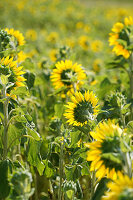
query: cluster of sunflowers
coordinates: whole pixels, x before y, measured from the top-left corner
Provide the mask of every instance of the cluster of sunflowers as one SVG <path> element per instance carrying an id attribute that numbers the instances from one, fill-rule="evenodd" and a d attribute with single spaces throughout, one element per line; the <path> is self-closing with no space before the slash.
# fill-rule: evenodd
<path id="1" fill-rule="evenodd" d="M 131 36 L 130 35 L 132 30 L 133 20 L 131 16 L 129 18 L 125 18 L 124 23 L 125 24 L 118 22 L 115 24 L 114 25 L 112 29 L 112 33 L 110 33 L 109 42 L 110 46 L 114 46 L 113 51 L 117 56 L 121 55 L 125 58 L 128 59 L 130 57 L 131 53 L 130 46 L 132 42 L 131 40 L 132 40 Z"/>
<path id="2" fill-rule="evenodd" d="M 87 9 L 88 2 L 73 1 L 49 0 L 24 0 L 8 1 L 1 0 L 0 5 L 3 19 L 8 14 L 6 10 L 8 5 L 10 16 L 7 27 L 14 22 L 14 27 L 18 27 L 25 32 L 25 37 L 17 30 L 6 28 L 0 30 L 0 138 L 0 181 L 0 199 L 9 199 L 72 200 L 133 200 L 133 87 L 133 18 L 130 16 L 125 18 L 128 14 L 132 13 L 132 9 L 105 9 L 105 7 L 98 9 Z M 112 46 L 115 57 L 108 62 L 111 51 L 108 45 Z M 108 33 L 115 20 L 119 20 L 113 27 L 109 36 L 109 45 L 107 44 Z M 15 17 L 13 21 L 11 13 L 15 13 Z M 27 92 L 23 95 L 17 95 L 24 91 Z M 28 53 L 23 52 L 24 46 L 25 48 Z M 25 45 L 25 38 L 26 38 L 28 45 Z M 108 69 L 108 65 L 114 69 Z M 28 72 L 24 72 L 23 67 Z"/>
<path id="3" fill-rule="evenodd" d="M 61 98 L 66 98 L 67 103 L 64 115 L 67 120 L 66 122 L 69 123 L 70 127 L 74 127 L 84 132 L 84 128 L 86 127 L 88 131 L 89 143 L 80 140 L 78 145 L 82 148 L 82 145 L 88 149 L 86 158 L 90 163 L 90 171 L 93 184 L 93 190 L 96 191 L 97 184 L 105 177 L 109 180 L 107 186 L 109 189 L 101 196 L 101 200 L 119 200 L 133 199 L 133 180 L 132 173 L 133 175 L 132 162 L 132 151 L 130 145 L 130 141 L 126 139 L 128 134 L 131 139 L 130 134 L 126 133 L 126 129 L 120 128 L 119 124 L 112 120 L 109 119 L 104 121 L 99 122 L 95 128 L 90 127 L 93 122 L 97 123 L 97 118 L 99 113 L 101 112 L 99 103 L 97 98 L 93 91 L 85 90 L 84 87 L 87 77 L 85 70 L 81 66 L 76 63 L 72 65 L 72 61 L 68 60 L 62 60 L 56 63 L 52 73 L 51 74 L 51 80 L 55 89 L 60 93 Z M 110 45 L 116 45 L 113 49 L 117 56 L 122 56 L 126 60 L 132 54 L 132 50 L 128 48 L 132 43 L 132 41 L 128 39 L 132 38 L 132 30 L 133 20 L 131 16 L 129 18 L 125 18 L 124 23 L 116 23 L 112 29 L 113 33 L 110 33 L 110 37 L 109 39 Z M 70 97 L 71 101 L 67 101 Z M 125 146 L 125 150 L 123 149 L 123 145 Z"/>
<path id="4" fill-rule="evenodd" d="M 22 46 L 26 43 L 25 42 L 23 35 L 18 31 L 13 30 L 15 29 L 10 29 L 6 28 L 5 30 L 1 30 L 0 32 L 1 42 L 1 49 L 0 56 L 1 54 L 0 66 L 1 84 L 3 84 L 3 76 L 6 77 L 7 77 L 7 81 L 4 83 L 9 85 L 8 86 L 6 91 L 6 95 L 9 96 L 12 90 L 16 90 L 17 87 L 25 86 L 24 82 L 25 82 L 26 79 L 22 76 L 24 73 L 23 69 L 22 71 L 23 66 L 19 65 L 21 64 L 20 54 L 23 52 L 18 49 L 20 45 L 21 46 Z M 15 96 L 10 96 L 13 97 L 17 97 Z M 4 56 L 7 55 L 9 56 Z M 8 53 L 9 52 L 11 53 Z"/>

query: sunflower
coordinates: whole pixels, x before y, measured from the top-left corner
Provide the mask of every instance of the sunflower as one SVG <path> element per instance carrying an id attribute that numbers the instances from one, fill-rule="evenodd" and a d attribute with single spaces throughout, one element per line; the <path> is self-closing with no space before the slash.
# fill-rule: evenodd
<path id="1" fill-rule="evenodd" d="M 81 127 L 86 124 L 87 124 L 88 121 L 93 120 L 94 120 L 98 112 L 98 106 L 99 108 L 98 104 L 97 106 L 98 100 L 94 93 L 89 91 L 86 92 L 85 90 L 84 96 L 80 93 L 82 92 L 76 92 L 74 96 L 71 97 L 72 102 L 68 102 L 68 105 L 66 105 L 67 108 L 65 114 L 64 112 L 64 116 L 68 119 L 67 121 L 70 125 L 73 124 L 75 126 L 81 126 Z"/>
<path id="2" fill-rule="evenodd" d="M 13 57 L 11 58 L 10 59 L 8 55 L 7 57 L 4 58 L 4 56 L 0 61 L 0 74 L 2 74 L 8 76 L 8 79 L 9 83 L 13 83 L 14 85 L 8 89 L 7 93 L 9 94 L 12 89 L 16 89 L 16 87 L 25 86 L 24 81 L 26 80 L 22 75 L 26 72 L 22 71 L 23 66 L 22 68 L 22 66 L 17 67 L 17 61 L 13 61 Z"/>
<path id="3" fill-rule="evenodd" d="M 91 161 L 90 171 L 92 171 L 96 170 L 96 176 L 99 180 L 100 179 L 105 176 L 107 176 L 107 178 L 116 179 L 117 177 L 117 173 L 122 171 L 122 161 L 120 147 L 120 137 L 122 134 L 122 130 L 119 126 L 114 124 L 113 121 L 110 120 L 106 122 L 100 122 L 98 126 L 96 128 L 95 132 L 90 132 L 90 134 L 96 141 L 90 142 L 92 143 L 87 143 L 86 145 L 89 149 L 89 151 L 87 153 L 87 161 Z M 120 159 L 116 159 L 117 156 Z"/>
<path id="4" fill-rule="evenodd" d="M 24 36 L 21 34 L 23 33 L 21 33 L 17 30 L 12 29 L 14 28 L 10 29 L 6 28 L 5 30 L 7 33 L 15 38 L 17 43 L 17 46 L 21 46 L 25 44 Z"/>
<path id="5" fill-rule="evenodd" d="M 107 185 L 110 190 L 105 193 L 105 196 L 102 197 L 101 200 L 133 200 L 133 177 L 131 178 L 130 179 L 127 175 L 123 175 L 120 173 L 118 173 L 118 179 L 114 182 L 109 182 Z"/>
<path id="6" fill-rule="evenodd" d="M 86 77 L 86 75 L 84 71 L 81 67 L 82 66 L 76 63 L 74 64 L 71 62 L 73 61 L 67 60 L 63 61 L 61 61 L 56 63 L 55 66 L 57 68 L 53 69 L 51 76 L 51 80 L 53 83 L 53 87 L 54 85 L 55 89 L 59 89 L 63 87 L 66 87 L 68 91 L 67 94 L 69 95 L 73 93 L 74 93 L 74 83 L 77 90 L 79 90 L 79 89 L 84 82 L 83 81 Z"/>
<path id="7" fill-rule="evenodd" d="M 130 32 L 130 26 L 133 25 L 133 20 L 131 16 L 127 17 L 129 18 L 125 18 L 124 23 L 125 24 L 118 22 L 115 24 L 114 25 L 112 29 L 112 33 L 109 34 L 109 44 L 110 46 L 114 46 L 113 50 L 112 51 L 118 56 L 122 55 L 124 58 L 128 59 L 131 53 L 128 49 L 129 44 L 130 46 L 129 36 L 128 36 Z M 118 41 L 123 41 L 123 43 L 122 43 Z"/>
<path id="8" fill-rule="evenodd" d="M 81 35 L 83 36 L 80 36 L 79 40 L 79 44 L 85 51 L 88 50 L 89 46 L 89 38 L 85 35 Z"/>

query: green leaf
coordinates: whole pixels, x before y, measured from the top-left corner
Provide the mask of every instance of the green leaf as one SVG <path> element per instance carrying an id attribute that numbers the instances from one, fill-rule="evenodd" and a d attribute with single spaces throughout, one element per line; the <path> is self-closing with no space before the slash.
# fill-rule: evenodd
<path id="1" fill-rule="evenodd" d="M 43 160 L 44 166 L 45 164 L 45 169 L 44 173 L 47 178 L 49 178 L 53 176 L 54 174 L 54 170 L 53 166 L 49 160 Z"/>
<path id="2" fill-rule="evenodd" d="M 18 122 L 14 124 L 10 124 L 8 130 L 8 147 L 12 142 L 12 145 L 16 145 L 20 143 L 19 138 L 20 137 L 21 139 L 21 137 L 24 133 L 25 128 L 22 126 L 22 123 Z"/>
<path id="3" fill-rule="evenodd" d="M 80 131 L 74 131 L 76 132 L 72 132 L 70 133 L 71 141 L 71 145 L 75 145 L 80 139 L 81 134 Z"/>
<path id="4" fill-rule="evenodd" d="M 81 175 L 81 171 L 82 167 L 83 166 L 79 165 L 70 166 L 72 165 L 68 166 L 65 166 L 65 172 L 66 178 L 69 182 L 71 180 L 76 181 Z"/>
<path id="5" fill-rule="evenodd" d="M 121 164 L 122 163 L 122 159 L 120 154 L 118 153 L 103 153 L 102 156 L 102 158 L 104 158 L 114 162 L 118 164 Z"/>
<path id="6" fill-rule="evenodd" d="M 17 87 L 16 89 L 11 91 L 10 95 L 27 95 L 27 91 L 26 87 Z"/>
<path id="7" fill-rule="evenodd" d="M 52 96 L 60 93 L 66 90 L 67 89 L 66 86 L 64 86 L 58 89 L 53 93 L 48 96 Z"/>
<path id="8" fill-rule="evenodd" d="M 11 199 L 17 200 L 15 199 L 23 200 L 21 199 L 27 200 L 33 195 L 34 191 L 34 190 L 35 189 L 31 188 L 32 177 L 31 173 L 26 170 L 23 169 L 23 168 L 19 168 L 15 170 L 14 174 L 13 174 L 11 179 L 12 189 L 10 197 L 10 199 Z"/>
<path id="9" fill-rule="evenodd" d="M 67 192 L 66 190 L 67 197 L 71 200 L 74 194 L 74 191 L 72 190 L 68 190 Z"/>
<path id="10" fill-rule="evenodd" d="M 27 85 L 29 90 L 34 86 L 35 79 L 35 75 L 32 73 L 28 71 L 28 73 L 27 71 L 24 75 L 24 78 L 27 79 L 26 82 Z"/>
<path id="11" fill-rule="evenodd" d="M 129 112 L 129 108 L 131 104 L 130 102 L 129 104 L 127 104 L 121 109 L 121 113 L 123 114 L 127 114 L 125 113 Z"/>
<path id="12" fill-rule="evenodd" d="M 4 199 L 5 198 L 9 195 L 10 189 L 10 187 L 8 179 L 8 173 L 9 163 L 10 165 L 9 160 L 3 160 L 5 161 L 1 161 L 0 164 L 0 199 Z"/>
<path id="13" fill-rule="evenodd" d="M 129 132 L 133 132 L 133 121 L 131 121 L 127 124 L 127 128 Z"/>
<path id="14" fill-rule="evenodd" d="M 41 139 L 41 138 L 38 132 L 37 133 L 34 129 L 27 127 L 27 134 L 32 136 L 36 141 L 40 141 Z"/>
<path id="15" fill-rule="evenodd" d="M 81 172 L 82 176 L 86 175 L 90 175 L 89 166 L 88 162 L 86 162 L 85 164 L 84 162 L 84 166 L 82 163 L 82 168 Z"/>
<path id="16" fill-rule="evenodd" d="M 63 114 L 64 110 L 64 104 L 60 102 L 57 104 L 55 104 L 54 108 L 55 112 L 55 116 L 59 118 L 61 118 Z"/>
<path id="17" fill-rule="evenodd" d="M 0 102 L 4 103 L 7 99 L 8 98 L 2 98 L 1 100 L 0 98 Z"/>
<path id="18" fill-rule="evenodd" d="M 133 44 L 130 44 L 127 48 L 127 50 L 133 50 Z"/>
<path id="19" fill-rule="evenodd" d="M 2 84 L 5 85 L 8 83 L 8 76 L 5 75 L 1 75 L 1 78 L 0 76 Z"/>
<path id="20" fill-rule="evenodd" d="M 31 166 L 32 165 L 36 167 L 40 175 L 42 175 L 45 167 L 43 163 L 41 158 L 40 153 L 41 142 L 39 141 L 34 140 L 30 140 L 29 144 L 28 159 L 29 162 Z"/>
<path id="21" fill-rule="evenodd" d="M 107 188 L 106 184 L 107 184 L 109 180 L 105 178 L 101 179 L 95 192 L 92 198 L 92 200 L 101 200 L 101 198 L 106 190 L 107 190 Z"/>
<path id="22" fill-rule="evenodd" d="M 86 160 L 87 155 L 86 152 L 86 148 L 79 148 L 74 154 L 74 156 L 77 156 L 82 158 Z"/>

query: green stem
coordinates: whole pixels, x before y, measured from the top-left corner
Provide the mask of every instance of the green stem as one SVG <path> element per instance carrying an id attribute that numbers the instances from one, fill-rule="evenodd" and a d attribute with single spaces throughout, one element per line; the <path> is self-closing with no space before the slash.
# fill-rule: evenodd
<path id="1" fill-rule="evenodd" d="M 91 189 L 90 200 L 91 200 L 94 194 L 95 186 L 95 171 L 93 171 L 92 174 L 91 185 Z"/>
<path id="2" fill-rule="evenodd" d="M 133 54 L 131 54 L 130 59 L 129 72 L 130 88 L 130 99 L 133 99 Z M 130 108 L 131 116 L 130 114 L 131 117 L 131 121 L 133 118 L 133 109 L 131 104 Z"/>
<path id="3" fill-rule="evenodd" d="M 35 200 L 38 200 L 38 196 L 37 183 L 37 175 L 34 169 L 34 178 L 35 190 Z"/>
<path id="4" fill-rule="evenodd" d="M 59 200 L 62 200 L 62 186 L 63 172 L 63 149 L 64 145 L 62 140 L 61 142 L 60 151 L 60 155 L 59 168 L 60 179 L 59 188 Z"/>
<path id="5" fill-rule="evenodd" d="M 8 137 L 8 99 L 6 95 L 6 87 L 7 86 L 3 85 L 3 98 L 7 98 L 6 99 L 3 105 L 4 115 L 4 122 L 3 126 L 4 124 L 4 128 L 3 143 L 3 159 L 4 161 L 7 157 L 7 151 Z"/>
<path id="6" fill-rule="evenodd" d="M 125 155 L 125 160 L 126 168 L 126 172 L 131 179 L 132 177 L 132 164 L 129 152 L 128 151 Z"/>

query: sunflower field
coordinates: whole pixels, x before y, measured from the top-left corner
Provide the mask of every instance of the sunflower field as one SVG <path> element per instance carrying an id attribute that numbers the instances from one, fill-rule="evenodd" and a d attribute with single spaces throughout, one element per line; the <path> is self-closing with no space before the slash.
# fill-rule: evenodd
<path id="1" fill-rule="evenodd" d="M 0 200 L 133 200 L 133 0 L 114 0 L 111 1 L 103 0 L 17 0 L 13 1 L 9 0 L 0 0 L 0 46 Z"/>

